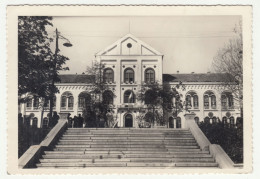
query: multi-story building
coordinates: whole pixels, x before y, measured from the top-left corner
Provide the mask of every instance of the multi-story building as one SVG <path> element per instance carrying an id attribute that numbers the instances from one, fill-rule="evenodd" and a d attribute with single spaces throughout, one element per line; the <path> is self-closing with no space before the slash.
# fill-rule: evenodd
<path id="1" fill-rule="evenodd" d="M 198 74 L 194 73 L 186 74 L 163 74 L 163 55 L 152 47 L 138 39 L 132 35 L 128 34 L 100 52 L 95 55 L 96 59 L 104 65 L 104 76 L 106 81 L 109 85 L 109 90 L 105 91 L 107 93 L 115 93 L 114 98 L 110 101 L 113 105 L 114 117 L 118 122 L 118 127 L 138 127 L 137 117 L 145 114 L 148 110 L 142 110 L 146 107 L 144 103 L 135 98 L 141 84 L 154 82 L 167 83 L 174 87 L 181 81 L 185 88 L 179 91 L 189 108 L 189 112 L 194 112 L 196 115 L 195 120 L 200 121 L 207 119 L 214 122 L 216 120 L 229 120 L 229 122 L 236 122 L 236 118 L 240 116 L 239 102 L 233 96 L 232 92 L 227 89 L 224 84 L 225 79 L 225 74 L 208 73 L 204 74 Z M 56 96 L 54 100 L 54 110 L 59 114 L 61 119 L 66 119 L 68 112 L 73 116 L 82 113 L 84 100 L 88 100 L 86 97 L 92 87 L 89 75 L 81 74 L 71 74 L 67 75 L 60 75 L 61 82 L 56 84 L 60 92 Z M 42 113 L 38 108 L 40 99 L 35 98 L 21 106 L 21 112 L 25 115 L 32 115 L 34 119 L 31 123 L 39 127 L 49 122 L 47 117 L 49 104 L 44 104 L 46 109 L 43 115 L 43 119 L 42 124 L 40 121 Z M 184 111 L 179 113 L 177 118 L 173 116 L 173 112 L 168 112 L 163 116 L 167 119 L 169 127 L 185 127 L 184 113 L 188 111 Z"/>

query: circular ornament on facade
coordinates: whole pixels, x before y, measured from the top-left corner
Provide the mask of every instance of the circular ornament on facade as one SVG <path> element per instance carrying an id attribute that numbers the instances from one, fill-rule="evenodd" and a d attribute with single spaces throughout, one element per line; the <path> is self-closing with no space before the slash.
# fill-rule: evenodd
<path id="1" fill-rule="evenodd" d="M 132 44 L 131 43 L 127 43 L 127 47 L 130 48 L 132 47 Z"/>
<path id="2" fill-rule="evenodd" d="M 213 113 L 211 112 L 209 112 L 208 115 L 211 119 L 213 117 Z"/>
<path id="3" fill-rule="evenodd" d="M 229 118 L 231 115 L 231 113 L 230 112 L 226 112 L 226 116 Z"/>

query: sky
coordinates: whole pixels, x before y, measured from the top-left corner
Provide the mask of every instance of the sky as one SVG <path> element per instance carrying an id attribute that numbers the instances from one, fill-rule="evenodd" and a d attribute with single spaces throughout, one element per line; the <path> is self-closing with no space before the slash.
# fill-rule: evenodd
<path id="1" fill-rule="evenodd" d="M 164 55 L 163 66 L 163 73 L 175 73 L 178 71 L 181 73 L 192 73 L 190 72 L 201 73 L 212 72 L 212 61 L 218 50 L 224 46 L 230 39 L 235 37 L 234 28 L 239 22 L 241 16 L 160 16 L 152 17 L 154 16 L 143 17 L 139 16 L 123 17 L 57 17 L 53 17 L 53 27 L 48 27 L 47 32 L 53 37 L 56 27 L 61 35 L 67 38 L 74 46 L 67 48 L 61 45 L 66 41 L 60 40 L 59 43 L 60 53 L 66 56 L 70 59 L 66 64 L 71 70 L 59 73 L 64 74 L 80 74 L 86 71 L 87 66 L 90 66 L 95 58 L 95 54 L 102 50 L 122 37 L 129 33 L 148 44 L 155 49 Z M 51 48 L 54 49 L 54 41 Z"/>

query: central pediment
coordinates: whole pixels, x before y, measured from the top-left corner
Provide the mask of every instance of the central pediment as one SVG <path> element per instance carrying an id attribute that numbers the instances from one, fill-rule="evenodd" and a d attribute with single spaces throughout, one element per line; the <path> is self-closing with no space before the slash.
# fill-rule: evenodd
<path id="1" fill-rule="evenodd" d="M 123 55 L 121 56 L 128 55 L 138 55 L 142 56 L 149 55 L 149 56 L 153 55 L 157 56 L 162 54 L 147 44 L 130 34 L 127 34 L 127 35 L 121 38 L 103 50 L 97 53 L 96 55 L 99 56 L 104 56 Z"/>

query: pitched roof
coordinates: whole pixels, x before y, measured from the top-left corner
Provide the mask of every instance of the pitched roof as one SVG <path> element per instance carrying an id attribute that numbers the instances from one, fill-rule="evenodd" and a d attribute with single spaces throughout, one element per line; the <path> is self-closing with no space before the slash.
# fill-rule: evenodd
<path id="1" fill-rule="evenodd" d="M 123 43 L 129 39 L 136 43 L 138 49 L 139 47 L 140 49 L 141 54 L 137 54 L 139 55 L 143 55 L 144 51 L 149 52 L 150 55 L 162 55 L 162 53 L 161 53 L 146 43 L 134 36 L 135 35 L 130 34 L 126 34 L 126 35 L 116 41 L 115 42 L 96 54 L 97 56 L 104 55 L 111 55 L 110 51 L 111 53 L 112 51 L 115 52 L 111 54 L 116 55 L 122 55 L 122 43 Z M 118 48 L 120 48 L 119 50 L 115 50 Z"/>
<path id="2" fill-rule="evenodd" d="M 197 73 L 192 73 L 190 74 L 163 74 L 163 81 L 166 82 L 235 82 L 235 78 L 229 74 L 225 73 L 201 73 L 195 74 Z"/>
<path id="3" fill-rule="evenodd" d="M 227 81 L 231 82 L 235 82 L 235 78 L 230 75 L 231 74 L 219 73 L 197 73 L 199 74 L 194 73 L 192 74 L 163 74 L 163 81 L 166 82 L 227 82 Z M 89 83 L 93 82 L 93 76 L 85 74 L 61 74 L 60 76 L 59 74 L 60 82 L 61 83 Z"/>
<path id="4" fill-rule="evenodd" d="M 91 83 L 92 80 L 93 82 L 93 76 L 84 74 L 61 74 L 60 76 L 59 74 L 60 82 L 61 83 Z"/>

